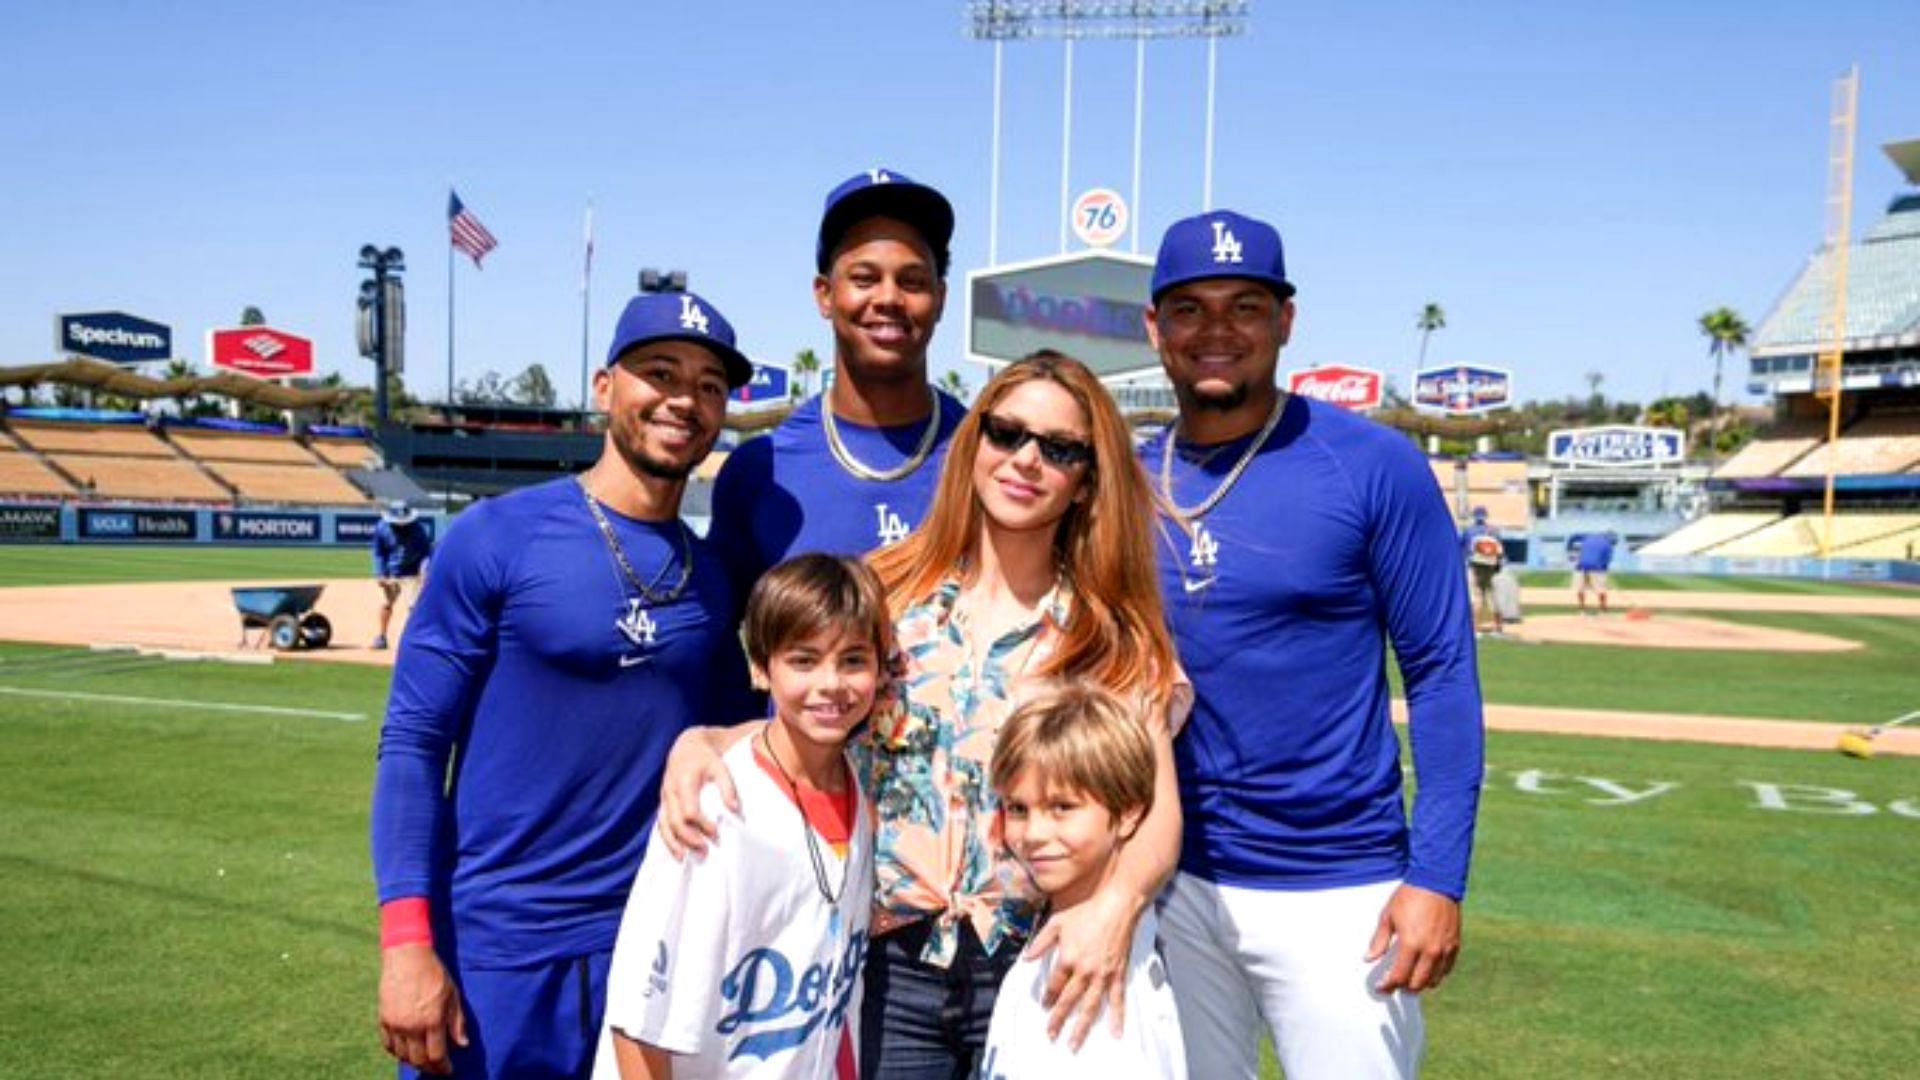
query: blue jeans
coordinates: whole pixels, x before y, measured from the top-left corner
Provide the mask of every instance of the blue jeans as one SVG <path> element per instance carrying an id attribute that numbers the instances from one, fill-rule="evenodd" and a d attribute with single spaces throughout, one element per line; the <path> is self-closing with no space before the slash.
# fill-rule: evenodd
<path id="1" fill-rule="evenodd" d="M 918 959 L 928 939 L 929 924 L 923 921 L 890 932 L 872 941 L 865 961 L 860 1040 L 860 1074 L 863 1080 L 972 1080 L 984 1048 L 999 985 L 1024 946 L 1021 942 L 1005 941 L 994 956 L 988 956 L 970 925 L 962 923 L 959 947 L 950 968 L 942 969 Z"/>

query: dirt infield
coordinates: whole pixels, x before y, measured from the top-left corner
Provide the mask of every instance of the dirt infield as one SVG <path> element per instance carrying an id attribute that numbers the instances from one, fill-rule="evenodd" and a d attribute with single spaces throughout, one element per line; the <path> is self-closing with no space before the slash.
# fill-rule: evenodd
<path id="1" fill-rule="evenodd" d="M 1856 595 L 1813 595 L 1723 592 L 1696 592 L 1611 589 L 1609 595 L 1610 606 L 1617 612 L 1637 608 L 1651 610 L 1794 612 L 1816 614 L 1881 615 L 1920 618 L 1920 597 Z M 1576 607 L 1579 601 L 1574 589 L 1528 587 L 1521 590 L 1523 607 L 1530 605 Z"/>
<path id="2" fill-rule="evenodd" d="M 236 651 L 241 625 L 229 589 L 256 581 L 11 588 L 0 591 L 0 639 L 74 645 L 109 644 L 159 646 L 213 652 Z M 1856 648 L 1857 643 L 1821 635 L 1761 628 L 1659 613 L 1676 609 L 1878 614 L 1920 618 L 1920 598 L 1657 592 L 1634 593 L 1632 605 L 1657 612 L 1650 618 L 1535 616 L 1514 629 L 1530 639 L 1673 648 L 1748 648 L 1770 650 Z M 1639 738 L 1832 751 L 1844 726 L 1738 718 L 1489 705 L 1487 723 L 1492 730 Z M 367 649 L 374 634 L 381 594 L 372 579 L 358 578 L 313 582 L 327 587 L 316 607 L 334 624 L 334 644 L 326 649 L 278 656 L 390 665 L 394 653 Z M 1873 744 L 1877 753 L 1920 756 L 1920 730 L 1899 729 L 1882 734 Z M 1524 597 L 1532 604 L 1573 604 L 1570 590 L 1528 589 Z M 411 605 L 407 596 L 395 614 L 393 636 L 396 643 Z M 1623 594 L 1615 592 L 1615 604 L 1624 610 Z M 1584 636 L 1546 637 L 1551 632 Z"/>
<path id="3" fill-rule="evenodd" d="M 242 627 L 229 590 L 237 586 L 259 586 L 260 582 L 234 581 L 10 588 L 0 591 L 0 639 L 74 645 L 127 645 L 160 646 L 216 652 L 237 650 Z M 368 648 L 376 632 L 381 593 L 372 578 L 313 581 L 326 587 L 315 608 L 333 624 L 333 644 L 325 649 L 277 655 L 369 663 L 391 663 L 392 651 L 376 652 Z M 394 618 L 392 637 L 395 642 L 411 607 L 411 595 L 404 595 Z"/>
<path id="4" fill-rule="evenodd" d="M 1642 609 L 1631 616 L 1613 612 L 1603 616 L 1561 615 L 1532 616 L 1506 629 L 1509 636 L 1520 641 L 1678 649 L 1759 651 L 1770 652 L 1836 652 L 1860 649 L 1862 643 L 1828 635 L 1721 621 Z"/>
<path id="5" fill-rule="evenodd" d="M 1563 734 L 1835 752 L 1841 734 L 1865 729 L 1846 725 L 1668 713 L 1632 713 L 1490 704 L 1484 709 L 1488 730 L 1530 733 Z M 1898 756 L 1920 756 L 1920 730 L 1901 728 L 1884 731 L 1872 741 L 1875 754 Z M 1395 720 L 1405 723 L 1407 709 L 1403 700 L 1394 701 Z"/>

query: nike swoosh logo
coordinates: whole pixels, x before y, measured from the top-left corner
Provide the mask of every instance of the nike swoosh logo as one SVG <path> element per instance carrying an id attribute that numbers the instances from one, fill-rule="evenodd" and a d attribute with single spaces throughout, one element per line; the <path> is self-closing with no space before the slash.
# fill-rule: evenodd
<path id="1" fill-rule="evenodd" d="M 1183 587 L 1186 593 L 1190 594 L 1198 592 L 1207 588 L 1214 584 L 1217 579 L 1216 576 L 1198 580 L 1183 580 Z"/>
<path id="2" fill-rule="evenodd" d="M 646 662 L 649 658 L 644 655 L 635 655 L 631 656 L 621 656 L 619 662 L 621 668 L 629 668 Z"/>

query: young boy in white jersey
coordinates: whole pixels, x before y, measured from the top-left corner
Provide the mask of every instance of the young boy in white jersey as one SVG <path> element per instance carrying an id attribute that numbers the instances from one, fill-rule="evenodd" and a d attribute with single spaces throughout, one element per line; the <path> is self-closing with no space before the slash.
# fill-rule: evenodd
<path id="1" fill-rule="evenodd" d="M 1060 687 L 1026 702 L 1003 725 L 992 755 L 991 783 L 1000 800 L 1002 838 L 1048 898 L 1048 917 L 1092 897 L 1113 869 L 1122 846 L 1131 839 L 1153 801 L 1155 773 L 1154 747 L 1140 718 L 1114 695 L 1093 686 Z M 1095 1025 L 1077 1052 L 1066 1038 L 1048 1037 L 1049 1010 L 1041 1003 L 1055 953 L 1020 959 L 1004 978 L 992 1016 L 979 1080 L 1062 1080 L 1067 1077 L 1185 1079 L 1185 1054 L 1175 1002 L 1156 943 L 1157 922 L 1151 908 L 1140 918 L 1131 944 L 1126 977 L 1124 1031 L 1117 1036 L 1106 1022 Z"/>
<path id="2" fill-rule="evenodd" d="M 878 580 L 855 559 L 810 553 L 788 560 L 763 574 L 750 593 L 742 633 L 757 685 L 770 692 L 773 719 L 723 757 L 741 800 L 741 813 L 727 812 L 711 786 L 701 795 L 722 836 L 703 859 L 675 860 L 654 833 L 632 890 L 614 951 L 595 1079 L 788 1078 L 795 1080 L 855 1080 L 854 1031 L 873 885 L 871 823 L 843 745 L 872 709 L 889 640 L 889 613 Z"/>

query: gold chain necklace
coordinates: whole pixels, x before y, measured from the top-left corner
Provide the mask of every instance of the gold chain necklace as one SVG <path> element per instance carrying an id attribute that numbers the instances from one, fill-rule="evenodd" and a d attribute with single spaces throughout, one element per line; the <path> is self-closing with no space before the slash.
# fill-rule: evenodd
<path id="1" fill-rule="evenodd" d="M 646 604 L 656 606 L 672 603 L 683 593 L 690 580 L 693 567 L 693 556 L 688 529 L 684 521 L 675 519 L 680 528 L 681 564 L 681 575 L 669 591 L 655 592 L 673 562 L 671 558 L 664 562 L 650 583 L 642 583 L 628 561 L 608 519 L 589 489 L 584 475 L 575 477 L 590 511 L 615 562 Z"/>
<path id="2" fill-rule="evenodd" d="M 841 440 L 829 395 L 823 394 L 820 399 L 823 425 L 830 450 L 837 463 L 848 473 L 857 479 L 885 483 L 901 480 L 915 472 L 927 459 L 934 447 L 942 420 L 942 411 L 937 393 L 929 385 L 928 392 L 931 415 L 926 429 L 913 453 L 901 464 L 891 469 L 876 469 L 855 459 Z"/>
<path id="3" fill-rule="evenodd" d="M 1276 428 L 1286 403 L 1286 394 L 1278 397 L 1263 425 L 1232 468 L 1208 497 L 1194 507 L 1180 507 L 1174 499 L 1171 471 L 1177 432 L 1177 421 L 1170 423 L 1165 432 L 1159 480 L 1163 497 L 1175 515 L 1189 522 L 1196 521 L 1216 506 L 1233 487 Z"/>

